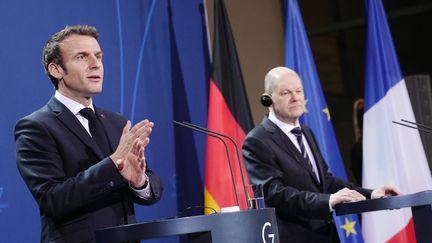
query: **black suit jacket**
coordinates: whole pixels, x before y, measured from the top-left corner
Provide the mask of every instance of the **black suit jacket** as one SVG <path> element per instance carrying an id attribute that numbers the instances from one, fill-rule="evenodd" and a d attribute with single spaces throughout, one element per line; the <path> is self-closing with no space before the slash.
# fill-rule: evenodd
<path id="1" fill-rule="evenodd" d="M 138 197 L 119 173 L 110 157 L 104 157 L 96 144 L 75 116 L 69 109 L 56 99 L 52 98 L 47 105 L 18 121 L 15 130 L 17 165 L 20 173 L 39 206 L 42 226 L 41 242 L 95 242 L 94 231 L 100 228 L 125 224 L 135 222 L 133 202 L 144 204 L 153 204 L 161 198 L 162 186 L 159 178 L 150 170 L 145 171 L 150 180 L 152 197 L 148 199 Z M 101 109 L 95 108 L 96 115 L 100 118 L 107 134 L 112 152 L 117 148 L 126 120 L 118 114 Z"/>
<path id="2" fill-rule="evenodd" d="M 243 145 L 243 155 L 251 184 L 263 184 L 265 198 L 267 206 L 276 208 L 280 238 L 282 242 L 333 242 L 336 236 L 329 206 L 329 195 L 345 187 L 357 190 L 369 198 L 371 191 L 356 187 L 335 177 L 328 172 L 328 168 L 320 152 L 312 132 L 306 125 L 301 125 L 303 131 L 314 156 L 317 165 L 320 178 L 319 184 L 304 158 L 286 134 L 266 117 L 261 124 L 248 133 Z"/>

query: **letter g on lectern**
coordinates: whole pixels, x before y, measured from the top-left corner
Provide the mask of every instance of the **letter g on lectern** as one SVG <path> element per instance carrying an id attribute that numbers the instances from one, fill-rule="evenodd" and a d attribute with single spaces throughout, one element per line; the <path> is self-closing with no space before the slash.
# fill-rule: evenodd
<path id="1" fill-rule="evenodd" d="M 272 230 L 272 226 L 270 222 L 267 222 L 263 225 L 262 230 L 262 237 L 263 243 L 274 243 L 274 234 Z M 270 234 L 269 232 L 266 236 L 266 232 L 270 231 Z"/>

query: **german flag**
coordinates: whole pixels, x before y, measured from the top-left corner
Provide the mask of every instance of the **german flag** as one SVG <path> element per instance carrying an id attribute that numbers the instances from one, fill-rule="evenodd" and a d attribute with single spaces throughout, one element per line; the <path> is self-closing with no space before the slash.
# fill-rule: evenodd
<path id="1" fill-rule="evenodd" d="M 241 70 L 230 25 L 224 2 L 223 0 L 214 0 L 214 31 L 212 73 L 209 86 L 208 119 L 208 129 L 225 134 L 233 139 L 239 147 L 240 161 L 241 167 L 237 161 L 237 156 L 235 152 L 235 147 L 228 141 L 226 141 L 229 146 L 229 154 L 233 171 L 235 186 L 233 184 L 229 167 L 225 148 L 222 142 L 212 137 L 207 136 L 206 151 L 205 184 L 205 206 L 210 207 L 218 211 L 223 207 L 240 205 L 241 209 L 247 209 L 247 203 L 242 184 L 242 173 L 247 184 L 248 182 L 247 175 L 245 171 L 240 149 L 246 134 L 253 127 L 253 123 L 245 89 Z M 238 203 L 237 200 L 235 190 L 238 192 Z M 212 213 L 207 208 L 205 213 Z"/>

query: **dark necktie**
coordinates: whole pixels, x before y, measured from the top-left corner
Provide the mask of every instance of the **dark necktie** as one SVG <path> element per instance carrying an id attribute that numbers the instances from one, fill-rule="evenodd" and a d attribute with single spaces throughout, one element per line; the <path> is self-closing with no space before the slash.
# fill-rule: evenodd
<path id="1" fill-rule="evenodd" d="M 316 177 L 317 175 L 315 172 L 311 162 L 304 145 L 302 137 L 302 132 L 300 127 L 295 127 L 295 128 L 291 130 L 291 133 L 295 135 L 297 139 L 298 143 L 299 144 L 302 156 L 304 157 L 307 162 L 310 169 Z"/>
<path id="2" fill-rule="evenodd" d="M 90 108 L 83 108 L 79 113 L 88 120 L 89 124 L 89 127 L 92 138 L 96 143 L 99 147 L 104 156 L 108 156 L 110 153 L 110 148 L 108 140 L 103 127 L 100 121 L 97 117 L 93 110 Z"/>

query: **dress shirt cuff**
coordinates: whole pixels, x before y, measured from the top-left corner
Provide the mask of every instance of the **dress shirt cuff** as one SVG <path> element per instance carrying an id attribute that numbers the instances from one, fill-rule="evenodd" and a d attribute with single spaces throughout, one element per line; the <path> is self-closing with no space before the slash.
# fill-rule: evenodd
<path id="1" fill-rule="evenodd" d="M 332 213 L 334 209 L 331 207 L 331 203 L 333 195 L 332 193 L 329 198 L 329 202 L 328 203 L 330 211 L 330 213 Z"/>
<path id="2" fill-rule="evenodd" d="M 130 188 L 141 198 L 143 199 L 147 199 L 151 198 L 152 195 L 151 190 L 149 177 L 145 174 L 144 175 L 146 178 L 146 186 L 143 188 L 138 189 L 134 187 L 129 183 Z"/>

